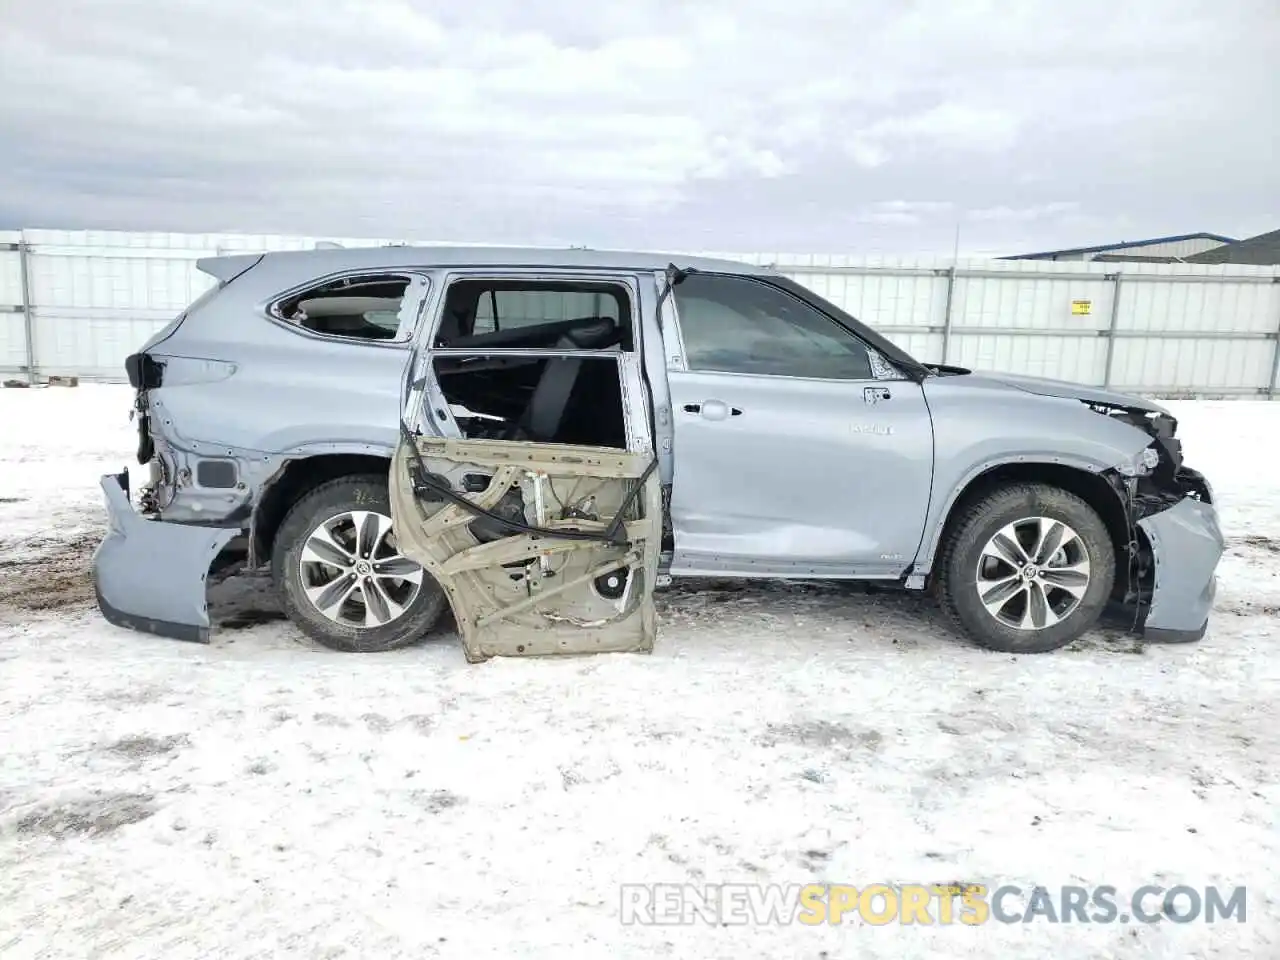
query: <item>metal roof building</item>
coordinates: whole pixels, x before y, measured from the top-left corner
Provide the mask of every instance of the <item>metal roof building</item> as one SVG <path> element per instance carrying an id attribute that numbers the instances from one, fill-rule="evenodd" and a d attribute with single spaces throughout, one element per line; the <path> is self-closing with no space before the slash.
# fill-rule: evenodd
<path id="1" fill-rule="evenodd" d="M 1187 234 L 1051 251 L 1013 255 L 1001 259 L 1068 261 L 1128 261 L 1165 262 L 1184 259 L 1237 242 L 1233 238 L 1205 232 Z"/>
<path id="2" fill-rule="evenodd" d="M 1214 248 L 1186 258 L 1188 263 L 1213 264 L 1225 263 L 1257 265 L 1280 265 L 1280 229 Z"/>

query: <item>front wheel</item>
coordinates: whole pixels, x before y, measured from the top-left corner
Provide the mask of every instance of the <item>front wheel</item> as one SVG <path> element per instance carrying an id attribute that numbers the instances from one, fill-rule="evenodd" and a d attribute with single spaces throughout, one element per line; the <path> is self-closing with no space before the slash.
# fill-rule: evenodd
<path id="1" fill-rule="evenodd" d="M 381 652 L 405 646 L 422 638 L 438 620 L 448 602 L 441 587 L 417 563 L 401 555 L 394 536 L 386 478 L 373 475 L 344 477 L 321 485 L 295 503 L 282 524 L 276 538 L 272 558 L 272 572 L 287 615 L 304 633 L 327 647 L 346 652 Z"/>
<path id="2" fill-rule="evenodd" d="M 939 560 L 938 571 L 942 607 L 953 622 L 978 643 L 990 649 L 1014 653 L 1042 653 L 1070 644 L 1096 623 L 1112 591 L 1115 575 L 1115 552 L 1108 530 L 1096 511 L 1078 496 L 1049 485 L 1027 484 L 998 489 L 967 508 L 955 526 Z"/>

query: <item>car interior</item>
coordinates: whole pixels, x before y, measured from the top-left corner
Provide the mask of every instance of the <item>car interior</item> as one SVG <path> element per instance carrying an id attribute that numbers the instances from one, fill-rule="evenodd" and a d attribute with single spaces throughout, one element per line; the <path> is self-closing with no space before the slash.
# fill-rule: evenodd
<path id="1" fill-rule="evenodd" d="M 450 285 L 434 345 L 451 352 L 433 359 L 436 378 L 465 437 L 592 445 L 626 449 L 626 432 L 617 354 L 633 349 L 630 299 L 623 287 L 605 283 L 464 280 Z M 582 355 L 583 351 L 599 352 L 600 356 Z"/>
<path id="2" fill-rule="evenodd" d="M 400 325 L 400 312 L 404 295 L 409 283 L 407 278 L 382 276 L 366 277 L 346 277 L 320 287 L 310 289 L 280 303 L 276 309 L 280 317 L 310 331 L 325 335 L 361 339 L 384 340 L 396 338 Z"/>

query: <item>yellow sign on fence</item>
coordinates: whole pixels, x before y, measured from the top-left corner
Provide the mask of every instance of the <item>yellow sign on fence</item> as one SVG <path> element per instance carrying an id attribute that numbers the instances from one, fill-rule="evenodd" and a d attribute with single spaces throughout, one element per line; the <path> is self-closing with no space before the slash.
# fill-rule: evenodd
<path id="1" fill-rule="evenodd" d="M 1073 316 L 1086 316 L 1092 313 L 1092 300 L 1073 300 L 1071 303 L 1071 311 Z"/>

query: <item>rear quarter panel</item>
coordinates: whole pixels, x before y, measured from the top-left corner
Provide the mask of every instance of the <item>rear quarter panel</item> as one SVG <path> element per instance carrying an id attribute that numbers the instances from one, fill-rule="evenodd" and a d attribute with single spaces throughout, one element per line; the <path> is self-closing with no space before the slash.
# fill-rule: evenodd
<path id="1" fill-rule="evenodd" d="M 152 357 L 167 364 L 162 387 L 150 393 L 157 429 L 180 448 L 263 454 L 286 454 L 333 449 L 391 455 L 398 441 L 402 377 L 409 354 L 408 342 L 372 341 L 317 336 L 267 316 L 266 307 L 271 298 L 281 292 L 269 277 L 259 279 L 254 272 L 227 286 L 221 296 L 194 307 L 180 327 L 151 350 Z"/>
<path id="2" fill-rule="evenodd" d="M 166 456 L 183 492 L 161 511 L 166 520 L 247 525 L 250 510 L 262 487 L 288 459 L 331 453 L 358 453 L 391 458 L 398 442 L 403 371 L 410 353 L 408 342 L 347 340 L 310 334 L 267 316 L 266 305 L 285 288 L 280 277 L 247 275 L 225 286 L 219 296 L 193 305 L 180 325 L 148 350 L 151 357 L 165 365 L 162 386 L 147 392 L 148 408 L 158 451 Z M 239 482 L 235 489 L 203 489 L 186 468 L 197 456 L 237 460 Z"/>
<path id="3" fill-rule="evenodd" d="M 217 318 L 192 317 L 174 335 L 153 350 L 151 356 L 166 364 L 163 386 L 149 393 L 155 426 L 174 446 L 191 452 L 216 450 L 223 455 L 281 454 L 301 452 L 322 447 L 353 447 L 390 456 L 398 439 L 401 374 L 408 356 L 408 346 L 333 340 L 301 335 L 261 317 L 264 331 L 250 339 L 234 340 L 216 334 Z M 215 327 L 215 336 L 204 332 Z"/>

